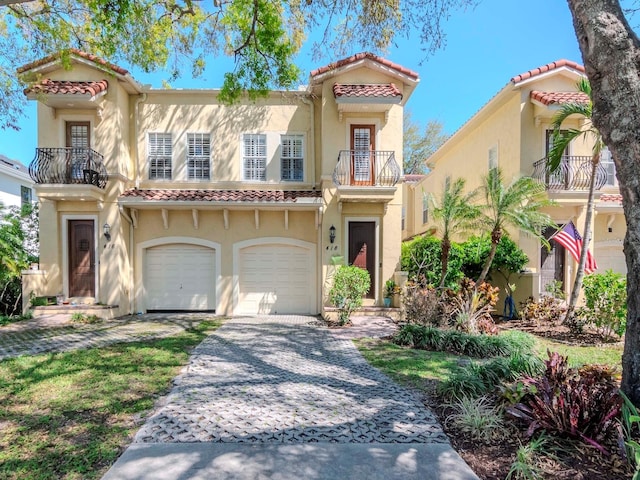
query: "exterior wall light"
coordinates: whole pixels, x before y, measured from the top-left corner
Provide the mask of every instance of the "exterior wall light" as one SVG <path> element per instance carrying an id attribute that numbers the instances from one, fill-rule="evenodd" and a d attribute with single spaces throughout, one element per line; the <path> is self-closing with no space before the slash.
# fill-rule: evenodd
<path id="1" fill-rule="evenodd" d="M 336 234 L 336 230 L 335 226 L 332 225 L 329 229 L 329 235 L 330 243 L 333 244 L 335 240 Z"/>
<path id="2" fill-rule="evenodd" d="M 111 239 L 110 228 L 111 228 L 109 224 L 107 223 L 106 222 L 103 226 L 103 234 L 107 241 L 110 241 Z"/>

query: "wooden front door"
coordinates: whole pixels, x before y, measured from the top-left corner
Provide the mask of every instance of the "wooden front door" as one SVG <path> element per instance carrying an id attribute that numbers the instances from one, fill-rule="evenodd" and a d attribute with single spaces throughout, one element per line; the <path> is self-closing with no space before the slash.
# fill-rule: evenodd
<path id="1" fill-rule="evenodd" d="M 88 164 L 90 143 L 90 122 L 66 122 L 66 146 L 69 150 L 68 162 L 69 174 L 72 179 L 77 180 L 84 180 L 84 171 L 90 168 Z"/>
<path id="2" fill-rule="evenodd" d="M 374 181 L 374 173 L 375 129 L 374 125 L 351 125 L 351 185 L 372 185 Z"/>
<path id="3" fill-rule="evenodd" d="M 348 263 L 365 269 L 369 272 L 370 278 L 370 287 L 368 293 L 364 296 L 367 298 L 375 298 L 376 273 L 375 256 L 376 249 L 375 236 L 375 222 L 350 222 L 348 231 L 349 241 Z"/>
<path id="4" fill-rule="evenodd" d="M 544 246 L 541 247 L 540 283 L 540 294 L 546 294 L 546 286 L 550 284 L 554 281 L 559 281 L 564 290 L 565 256 L 565 248 L 558 243 L 552 240 L 550 243 L 551 249 L 549 250 Z M 557 231 L 557 227 L 547 227 L 543 233 L 545 238 L 548 239 Z"/>
<path id="5" fill-rule="evenodd" d="M 94 220 L 69 220 L 68 226 L 69 234 L 69 297 L 95 297 L 95 259 Z"/>

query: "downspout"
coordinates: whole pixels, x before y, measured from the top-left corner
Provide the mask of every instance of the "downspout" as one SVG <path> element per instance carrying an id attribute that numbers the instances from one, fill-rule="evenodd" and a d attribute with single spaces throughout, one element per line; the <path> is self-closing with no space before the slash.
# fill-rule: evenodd
<path id="1" fill-rule="evenodd" d="M 310 126 L 311 130 L 310 134 L 311 152 L 311 165 L 313 165 L 312 172 L 311 182 L 314 189 L 316 188 L 316 175 L 315 152 L 316 148 L 315 141 L 315 113 L 314 104 L 313 100 L 309 100 L 305 95 L 301 97 L 302 102 L 310 106 Z"/>
<path id="2" fill-rule="evenodd" d="M 138 189 L 140 185 L 141 177 L 139 155 L 138 145 L 139 145 L 138 133 L 138 129 L 139 107 L 141 103 L 146 101 L 147 97 L 147 93 L 143 93 L 135 100 L 134 113 L 134 150 L 135 172 L 136 176 L 135 181 L 135 188 Z"/>
<path id="3" fill-rule="evenodd" d="M 133 315 L 135 311 L 134 309 L 133 292 L 135 287 L 134 282 L 134 269 L 133 264 L 135 259 L 134 254 L 134 230 L 133 221 L 129 214 L 127 213 L 122 205 L 119 205 L 119 212 L 125 219 L 129 224 L 129 294 L 129 314 Z"/>

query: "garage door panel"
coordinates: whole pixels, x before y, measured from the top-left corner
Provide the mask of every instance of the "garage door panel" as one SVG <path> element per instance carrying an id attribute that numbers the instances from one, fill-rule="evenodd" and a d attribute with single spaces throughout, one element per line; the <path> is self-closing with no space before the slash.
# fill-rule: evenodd
<path id="1" fill-rule="evenodd" d="M 147 310 L 215 310 L 215 251 L 209 248 L 190 244 L 173 244 L 155 247 L 148 249 L 146 255 L 145 281 Z"/>
<path id="2" fill-rule="evenodd" d="M 314 288 L 315 264 L 313 251 L 309 249 L 290 245 L 275 245 L 271 244 L 248 247 L 240 251 L 238 268 L 239 274 L 238 313 L 243 314 L 260 314 L 311 313 L 313 309 L 315 294 Z"/>

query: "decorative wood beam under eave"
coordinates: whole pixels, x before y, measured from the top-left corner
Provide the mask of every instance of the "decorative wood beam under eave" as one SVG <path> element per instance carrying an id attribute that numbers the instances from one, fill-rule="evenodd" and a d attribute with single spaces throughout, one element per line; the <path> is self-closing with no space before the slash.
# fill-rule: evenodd
<path id="1" fill-rule="evenodd" d="M 256 209 L 254 211 L 255 226 L 256 230 L 258 230 L 260 226 L 260 222 L 259 211 L 260 210 Z"/>
<path id="2" fill-rule="evenodd" d="M 287 232 L 289 228 L 289 213 L 288 209 L 285 209 L 284 212 L 284 227 Z"/>
<path id="3" fill-rule="evenodd" d="M 192 209 L 192 213 L 194 228 L 195 229 L 197 230 L 199 227 L 199 218 L 198 213 L 199 213 L 197 209 Z"/>
<path id="4" fill-rule="evenodd" d="M 227 209 L 223 209 L 224 228 L 226 230 L 230 229 L 229 228 L 229 210 Z"/>
<path id="5" fill-rule="evenodd" d="M 161 212 L 163 223 L 164 228 L 166 231 L 169 227 L 169 213 L 168 209 L 163 208 L 162 210 L 161 208 Z"/>

